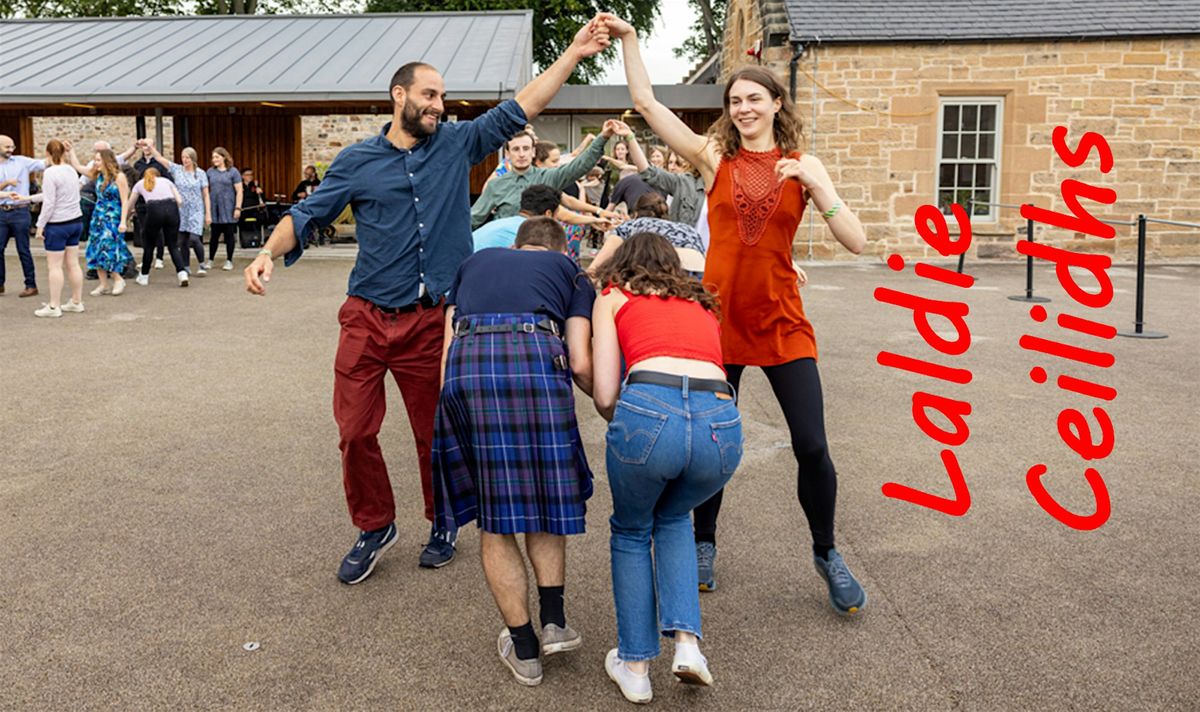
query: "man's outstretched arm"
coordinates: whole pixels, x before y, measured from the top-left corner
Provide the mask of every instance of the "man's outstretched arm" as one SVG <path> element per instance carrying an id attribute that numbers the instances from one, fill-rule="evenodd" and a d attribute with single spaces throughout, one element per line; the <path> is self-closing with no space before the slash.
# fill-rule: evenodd
<path id="1" fill-rule="evenodd" d="M 530 121 L 546 107 L 573 72 L 580 61 L 600 53 L 610 45 L 608 26 L 604 20 L 608 14 L 602 13 L 591 20 L 578 31 L 572 43 L 562 55 L 549 67 L 519 91 L 515 98 Z"/>

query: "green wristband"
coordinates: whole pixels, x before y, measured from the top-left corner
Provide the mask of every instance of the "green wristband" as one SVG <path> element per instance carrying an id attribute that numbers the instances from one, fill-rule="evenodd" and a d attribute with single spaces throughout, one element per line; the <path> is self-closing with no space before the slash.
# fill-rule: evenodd
<path id="1" fill-rule="evenodd" d="M 259 255 L 265 255 L 269 257 L 272 261 L 274 258 L 273 252 L 270 249 L 264 248 L 257 253 Z"/>
<path id="2" fill-rule="evenodd" d="M 822 213 L 822 217 L 827 220 L 832 219 L 838 212 L 842 206 L 842 203 L 839 201 L 834 204 L 831 208 L 827 210 Z"/>

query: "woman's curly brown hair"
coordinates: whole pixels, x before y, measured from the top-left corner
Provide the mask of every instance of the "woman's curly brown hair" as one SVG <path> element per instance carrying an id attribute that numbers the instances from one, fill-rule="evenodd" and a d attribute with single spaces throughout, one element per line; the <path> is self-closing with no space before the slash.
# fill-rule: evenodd
<path id="1" fill-rule="evenodd" d="M 632 235 L 613 253 L 612 257 L 601 265 L 594 276 L 597 283 L 602 286 L 621 288 L 634 294 L 650 296 L 675 297 L 699 303 L 705 309 L 719 317 L 720 313 L 718 299 L 697 280 L 683 270 L 677 253 L 670 243 L 658 233 L 640 232 Z"/>
<path id="2" fill-rule="evenodd" d="M 710 127 L 708 134 L 724 157 L 733 158 L 741 148 L 741 136 L 730 115 L 729 97 L 733 84 L 740 80 L 749 81 L 766 88 L 772 99 L 780 99 L 781 107 L 774 119 L 773 132 L 776 145 L 785 156 L 800 150 L 802 145 L 802 123 L 795 110 L 795 106 L 788 92 L 772 70 L 759 66 L 748 66 L 733 73 L 727 81 L 724 92 L 722 114 Z"/>

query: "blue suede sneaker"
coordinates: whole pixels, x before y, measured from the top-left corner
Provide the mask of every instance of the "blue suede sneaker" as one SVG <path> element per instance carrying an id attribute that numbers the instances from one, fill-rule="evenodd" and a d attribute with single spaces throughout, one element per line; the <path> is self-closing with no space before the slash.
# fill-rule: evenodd
<path id="1" fill-rule="evenodd" d="M 456 552 L 455 544 L 457 539 L 457 530 L 447 530 L 435 528 L 431 532 L 430 539 L 420 556 L 419 565 L 423 568 L 439 568 L 445 566 L 453 560 Z"/>
<path id="2" fill-rule="evenodd" d="M 385 527 L 374 531 L 362 531 L 356 543 L 343 560 L 338 572 L 338 577 L 343 583 L 352 585 L 361 582 L 371 574 L 381 555 L 397 540 L 397 532 L 394 522 Z"/>
<path id="3" fill-rule="evenodd" d="M 716 546 L 713 542 L 696 542 L 697 571 L 698 575 L 699 591 L 710 592 L 716 590 L 714 566 L 716 554 Z"/>
<path id="4" fill-rule="evenodd" d="M 827 560 L 814 555 L 814 564 L 818 572 L 825 580 L 828 586 L 830 602 L 838 613 L 845 615 L 853 615 L 863 609 L 867 602 L 867 594 L 853 575 L 836 549 L 830 549 Z"/>

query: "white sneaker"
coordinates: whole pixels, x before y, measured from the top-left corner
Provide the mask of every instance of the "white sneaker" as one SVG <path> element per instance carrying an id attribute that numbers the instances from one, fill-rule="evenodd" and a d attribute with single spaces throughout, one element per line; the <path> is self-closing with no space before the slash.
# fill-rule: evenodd
<path id="1" fill-rule="evenodd" d="M 233 268 L 233 260 L 228 260 L 222 265 L 222 270 L 227 271 L 231 271 Z"/>
<path id="2" fill-rule="evenodd" d="M 61 305 L 61 311 L 64 312 L 81 313 L 85 311 L 84 304 L 80 302 L 69 301 L 65 304 Z"/>
<path id="3" fill-rule="evenodd" d="M 188 271 L 182 270 L 177 273 L 177 278 L 180 287 L 187 287 L 189 284 L 189 280 Z"/>
<path id="4" fill-rule="evenodd" d="M 688 684 L 708 686 L 712 684 L 712 676 L 707 666 L 707 659 L 701 654 L 697 645 L 693 643 L 680 643 L 676 642 L 672 670 L 675 676 L 682 682 Z"/>
<path id="5" fill-rule="evenodd" d="M 136 277 L 135 281 L 138 285 L 143 286 L 148 286 L 149 280 L 149 276 L 140 274 Z"/>
<path id="6" fill-rule="evenodd" d="M 154 264 L 154 268 L 157 269 L 162 269 L 164 268 L 164 264 L 162 260 L 160 259 L 155 259 Z"/>
<path id="7" fill-rule="evenodd" d="M 202 266 L 202 269 L 206 271 L 212 269 L 213 265 L 212 261 L 210 259 L 209 261 L 205 261 Z"/>
<path id="8" fill-rule="evenodd" d="M 197 272 L 197 276 L 203 277 L 207 275 L 207 270 L 202 263 L 198 268 Z"/>
<path id="9" fill-rule="evenodd" d="M 98 286 L 98 287 L 90 292 L 90 295 L 96 297 L 104 295 L 108 295 L 113 293 L 113 289 L 102 286 Z"/>
<path id="10" fill-rule="evenodd" d="M 45 318 L 58 318 L 62 316 L 62 310 L 57 307 L 51 307 L 50 305 L 43 303 L 42 307 L 34 311 L 35 316 Z"/>
<path id="11" fill-rule="evenodd" d="M 649 703 L 652 699 L 651 681 L 648 674 L 638 675 L 629 670 L 625 662 L 619 659 L 618 650 L 614 648 L 607 653 L 605 665 L 609 678 L 617 684 L 625 698 L 631 702 L 639 704 Z"/>
<path id="12" fill-rule="evenodd" d="M 117 296 L 123 293 L 126 287 L 126 282 L 123 278 L 119 278 L 117 282 L 112 289 L 111 293 L 113 296 Z"/>

